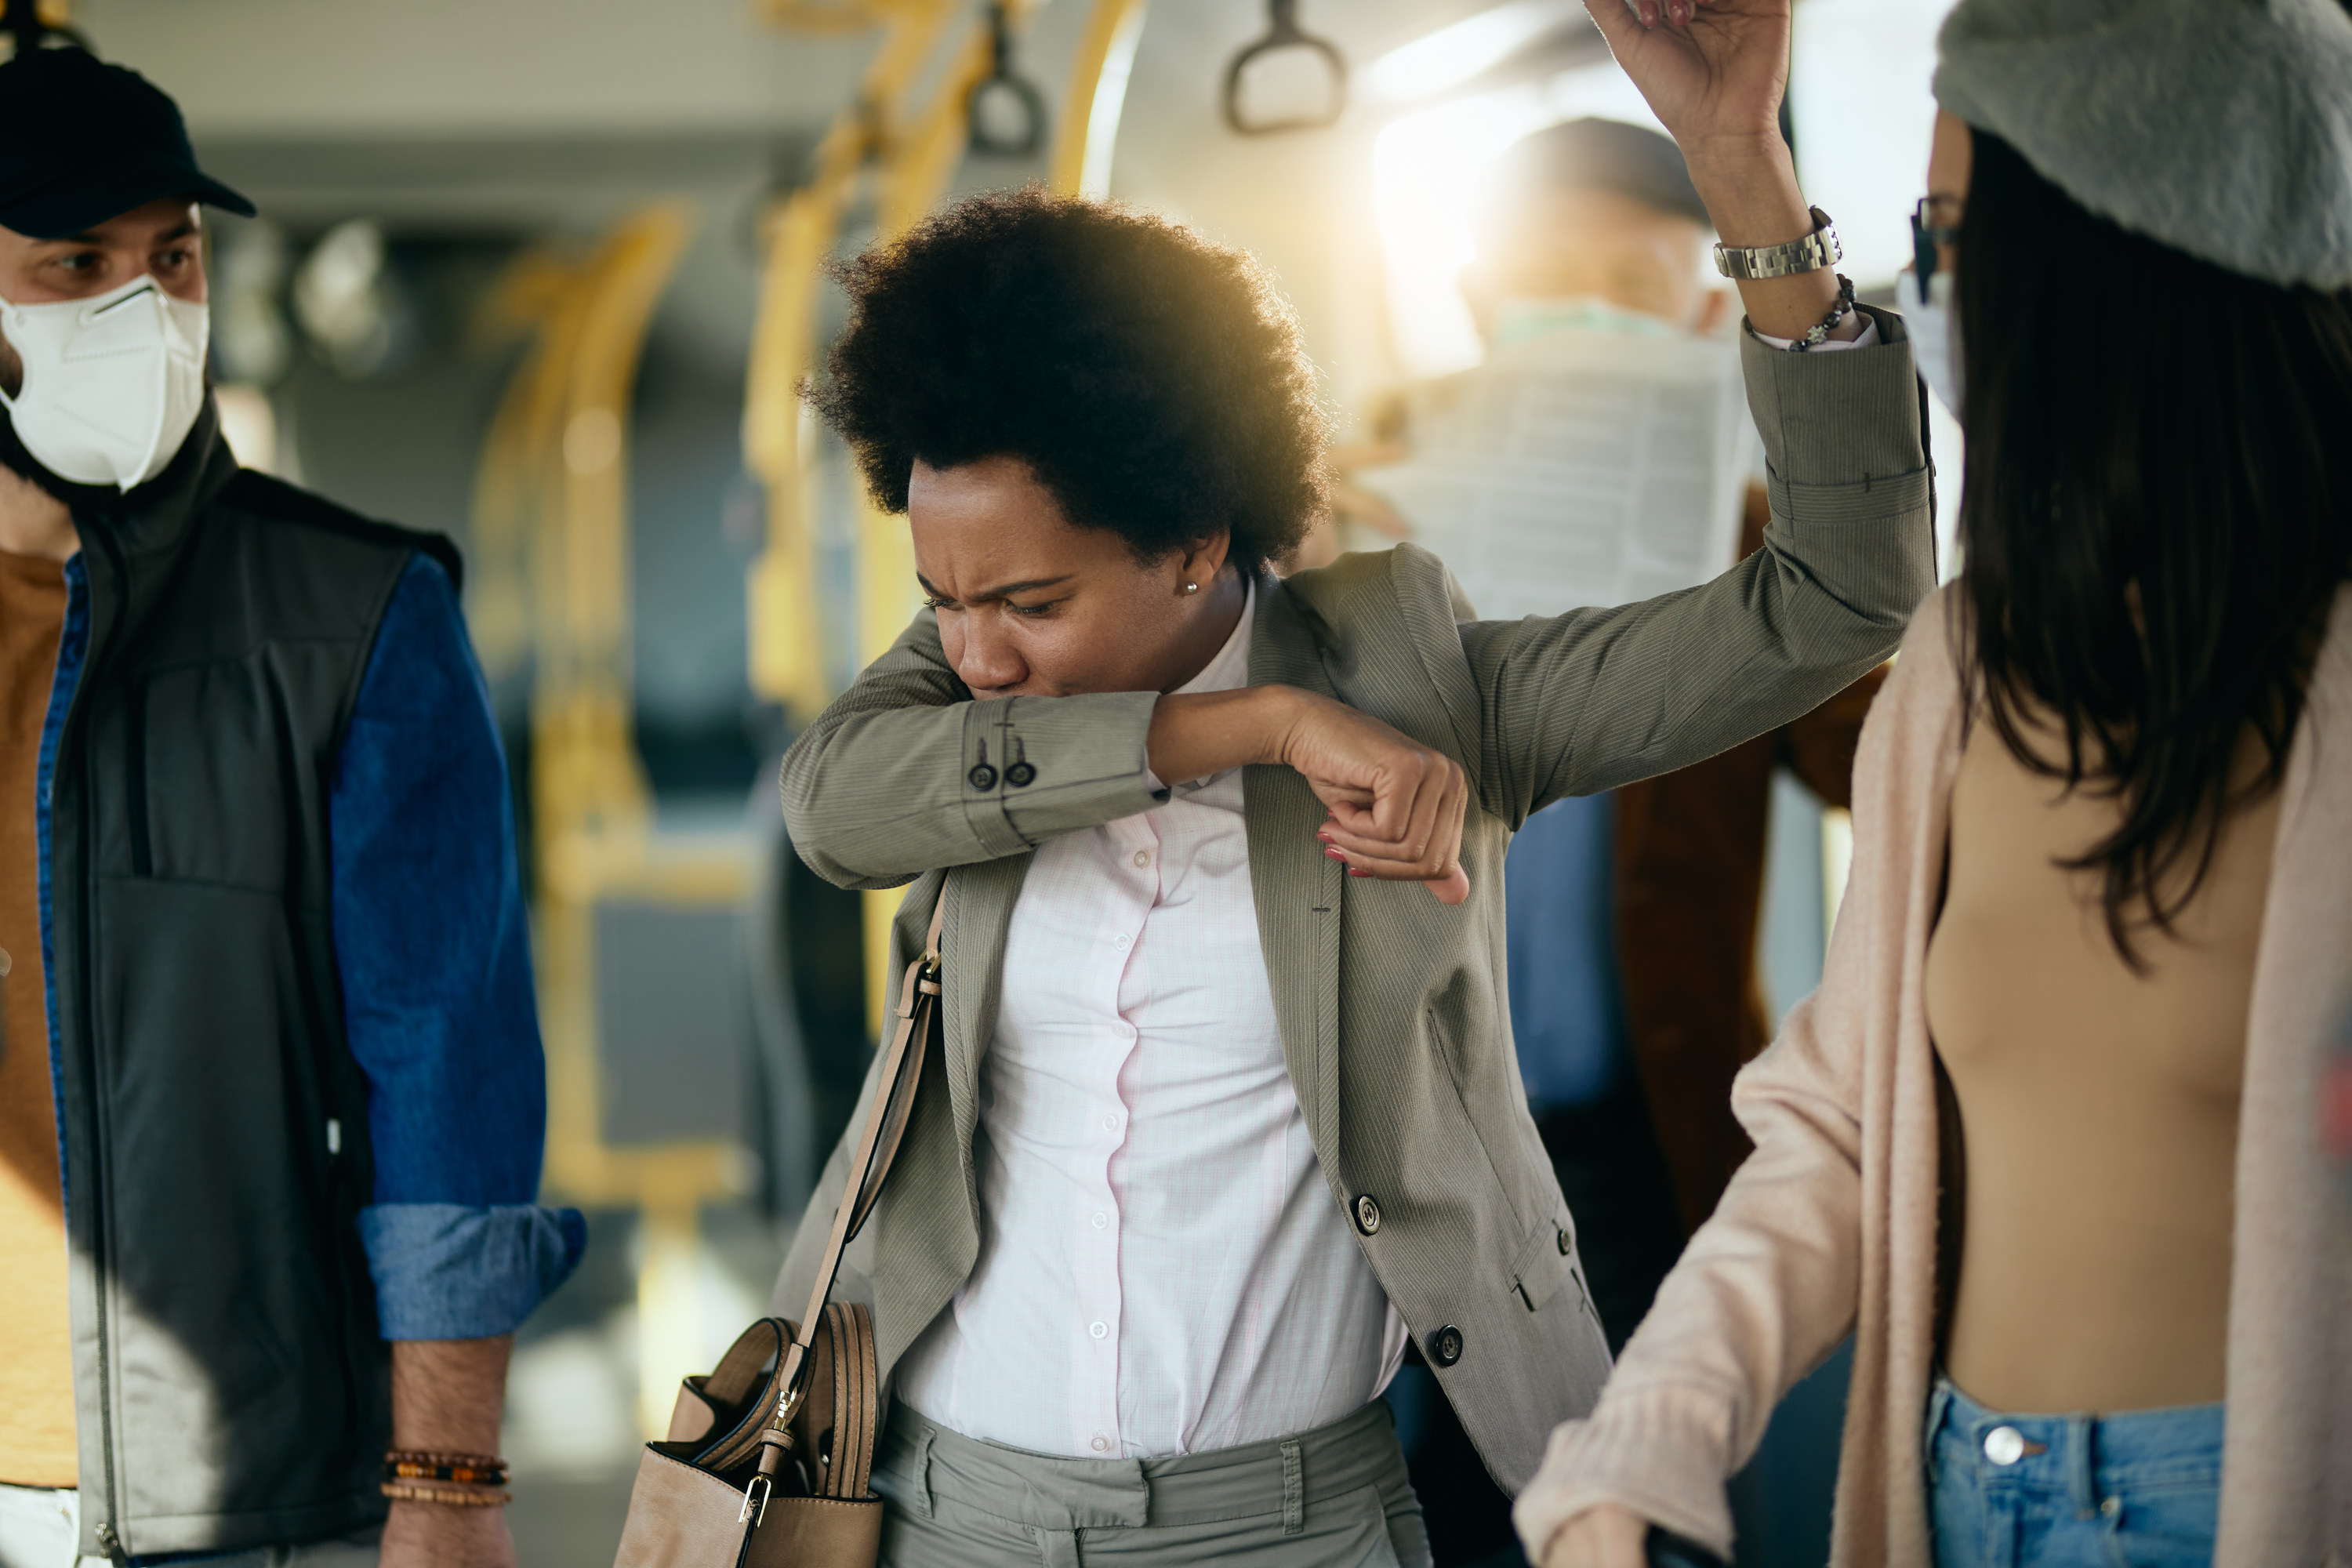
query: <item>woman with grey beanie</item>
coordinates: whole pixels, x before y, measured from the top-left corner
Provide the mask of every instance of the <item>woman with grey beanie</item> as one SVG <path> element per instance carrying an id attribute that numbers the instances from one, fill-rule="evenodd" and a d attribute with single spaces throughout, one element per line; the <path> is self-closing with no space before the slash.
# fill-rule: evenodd
<path id="1" fill-rule="evenodd" d="M 1918 361 L 1966 428 L 1958 581 L 1922 606 L 1863 737 L 1854 785 L 1855 859 L 1821 986 L 1737 1084 L 1734 1106 L 1757 1145 L 1628 1346 L 1591 1417 L 1561 1425 L 1515 1514 L 1530 1554 L 1549 1568 L 1638 1568 L 1650 1525 L 1730 1552 L 1724 1480 L 1754 1452 L 1777 1400 L 1851 1332 L 1855 1342 L 1832 1552 L 1836 1564 L 2311 1565 L 2352 1563 L 2352 1208 L 2332 1184 L 2315 1100 L 2352 997 L 2352 18 L 2340 0 L 1959 0 L 1939 38 L 1938 123 L 1906 296 Z M 1806 223 L 1773 121 L 1787 58 L 1789 0 L 1587 0 L 1618 58 L 1682 144 L 1711 211 L 1777 218 L 1785 232 L 1723 235 L 1734 247 L 1794 240 Z"/>

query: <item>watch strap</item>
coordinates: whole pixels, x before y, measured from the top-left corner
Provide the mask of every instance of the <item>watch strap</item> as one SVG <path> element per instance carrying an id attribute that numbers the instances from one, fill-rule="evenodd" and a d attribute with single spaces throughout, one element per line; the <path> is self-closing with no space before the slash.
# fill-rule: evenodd
<path id="1" fill-rule="evenodd" d="M 1818 206 L 1808 209 L 1815 226 L 1812 231 L 1796 240 L 1780 245 L 1759 247 L 1732 247 L 1718 244 L 1714 248 L 1715 262 L 1719 274 L 1738 279 L 1758 280 L 1784 277 L 1832 267 L 1843 258 L 1843 250 L 1832 220 Z"/>

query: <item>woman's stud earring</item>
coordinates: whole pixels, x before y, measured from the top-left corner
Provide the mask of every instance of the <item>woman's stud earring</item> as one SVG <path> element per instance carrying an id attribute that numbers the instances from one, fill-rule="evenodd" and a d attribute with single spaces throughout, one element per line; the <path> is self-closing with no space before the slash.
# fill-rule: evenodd
<path id="1" fill-rule="evenodd" d="M 1184 584 L 1183 592 L 1188 595 L 1198 593 L 1199 585 L 1196 582 L 1188 582 Z"/>

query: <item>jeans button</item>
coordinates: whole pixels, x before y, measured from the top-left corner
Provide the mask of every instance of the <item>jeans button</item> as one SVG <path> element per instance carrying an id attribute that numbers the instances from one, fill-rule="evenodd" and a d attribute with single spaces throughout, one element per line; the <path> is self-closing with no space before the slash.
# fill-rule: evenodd
<path id="1" fill-rule="evenodd" d="M 2021 1434 L 2013 1426 L 2004 1425 L 1994 1428 L 1986 1435 L 1982 1444 L 1984 1455 L 1991 1464 L 2005 1467 L 2016 1463 L 2025 1453 L 2026 1445 Z"/>

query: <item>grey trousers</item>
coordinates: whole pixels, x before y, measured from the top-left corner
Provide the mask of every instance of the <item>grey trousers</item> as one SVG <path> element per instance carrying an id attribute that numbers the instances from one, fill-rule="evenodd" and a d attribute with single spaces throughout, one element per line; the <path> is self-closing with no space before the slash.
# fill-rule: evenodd
<path id="1" fill-rule="evenodd" d="M 110 1568 L 107 1558 L 83 1558 L 79 1554 L 79 1518 L 77 1490 L 18 1487 L 0 1482 L 0 1568 Z M 373 1531 L 352 1539 L 255 1550 L 202 1559 L 203 1568 L 373 1568 L 379 1559 Z"/>
<path id="2" fill-rule="evenodd" d="M 896 1407 L 878 1449 L 871 1485 L 887 1501 L 880 1568 L 1171 1568 L 1179 1564 L 1229 1564 L 1235 1568 L 1430 1568 L 1427 1538 L 1387 1406 L 1377 1399 L 1347 1418 L 1296 1436 L 1166 1459 L 1089 1460 L 1045 1456 L 979 1441 L 946 1429 L 904 1405 Z"/>

